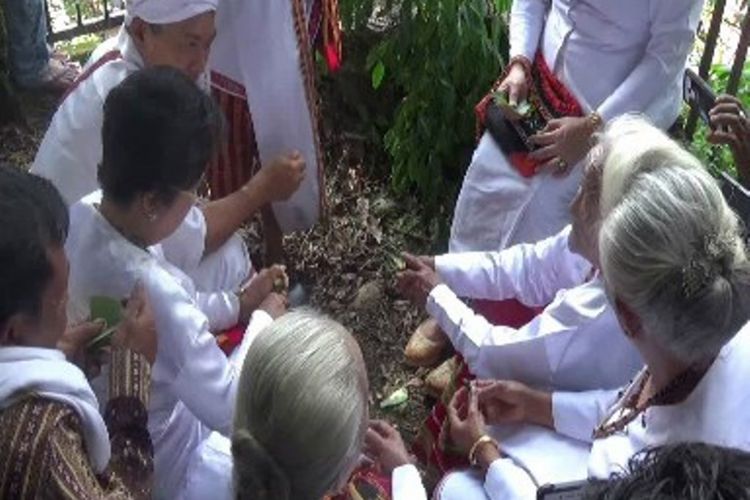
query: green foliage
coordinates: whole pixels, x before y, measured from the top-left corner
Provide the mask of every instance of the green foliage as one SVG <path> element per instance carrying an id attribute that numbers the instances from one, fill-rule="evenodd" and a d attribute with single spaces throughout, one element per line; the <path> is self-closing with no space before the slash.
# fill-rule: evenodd
<path id="1" fill-rule="evenodd" d="M 725 171 L 736 177 L 736 171 L 731 153 L 727 146 L 716 146 L 708 142 L 707 137 L 709 130 L 708 126 L 700 120 L 690 146 L 691 151 L 706 164 L 710 171 L 715 175 Z M 716 65 L 711 68 L 709 82 L 712 88 L 719 94 L 726 88 L 731 69 L 723 65 Z M 750 109 L 750 61 L 744 66 L 737 95 L 744 105 L 746 109 Z"/>
<path id="2" fill-rule="evenodd" d="M 104 12 L 104 0 L 63 0 L 63 2 L 66 14 L 74 21 L 77 19 L 77 10 L 80 10 L 82 18 L 85 19 L 97 18 L 103 16 Z"/>
<path id="3" fill-rule="evenodd" d="M 396 108 L 389 128 L 384 136 L 384 145 L 392 160 L 392 182 L 397 190 L 403 192 L 414 188 L 420 199 L 430 207 L 437 207 L 454 198 L 475 142 L 475 121 L 473 109 L 501 72 L 508 49 L 506 12 L 510 9 L 510 0 L 403 0 L 398 9 L 393 10 L 395 25 L 388 34 L 369 54 L 367 65 L 371 72 L 371 83 L 376 90 L 383 92 L 394 91 L 402 97 Z"/>

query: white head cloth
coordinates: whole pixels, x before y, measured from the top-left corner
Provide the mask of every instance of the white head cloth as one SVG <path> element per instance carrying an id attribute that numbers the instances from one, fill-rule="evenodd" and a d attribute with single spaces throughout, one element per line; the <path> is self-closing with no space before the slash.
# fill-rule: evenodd
<path id="1" fill-rule="evenodd" d="M 220 0 L 127 0 L 126 5 L 127 10 L 126 23 L 128 24 L 136 17 L 152 24 L 166 24 L 184 21 L 190 18 L 206 12 L 215 11 Z"/>

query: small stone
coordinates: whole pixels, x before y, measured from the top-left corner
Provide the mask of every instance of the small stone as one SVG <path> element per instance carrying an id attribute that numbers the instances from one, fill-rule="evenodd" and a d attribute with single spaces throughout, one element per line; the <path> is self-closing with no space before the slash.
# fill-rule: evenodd
<path id="1" fill-rule="evenodd" d="M 360 287 L 352 304 L 352 307 L 358 310 L 364 310 L 371 309 L 377 306 L 382 299 L 384 294 L 383 286 L 378 281 L 369 281 Z"/>

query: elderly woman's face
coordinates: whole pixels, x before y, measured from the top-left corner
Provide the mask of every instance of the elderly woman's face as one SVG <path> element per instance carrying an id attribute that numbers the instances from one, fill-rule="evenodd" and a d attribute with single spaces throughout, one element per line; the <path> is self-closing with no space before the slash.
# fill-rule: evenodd
<path id="1" fill-rule="evenodd" d="M 592 154 L 591 159 L 587 164 L 583 180 L 570 208 L 572 216 L 572 229 L 569 241 L 570 249 L 584 257 L 597 267 L 599 263 L 598 250 L 598 236 L 600 225 L 600 217 L 599 202 L 601 191 L 601 179 L 602 173 L 600 155 Z"/>

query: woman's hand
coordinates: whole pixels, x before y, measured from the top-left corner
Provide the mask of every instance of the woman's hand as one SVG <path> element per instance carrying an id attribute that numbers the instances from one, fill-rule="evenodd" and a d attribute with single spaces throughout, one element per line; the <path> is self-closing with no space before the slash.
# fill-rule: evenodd
<path id="1" fill-rule="evenodd" d="M 273 292 L 267 296 L 259 306 L 258 309 L 263 310 L 274 320 L 285 314 L 288 308 L 288 300 L 286 295 L 274 292 Z"/>
<path id="2" fill-rule="evenodd" d="M 554 427 L 552 412 L 551 394 L 543 391 L 534 390 L 523 384 L 512 381 L 476 381 L 479 406 L 488 424 L 493 425 L 508 423 L 527 422 L 550 428 Z"/>
<path id="3" fill-rule="evenodd" d="M 411 458 L 398 431 L 386 422 L 381 420 L 372 420 L 365 436 L 365 453 L 371 460 L 377 464 L 381 471 L 389 476 L 395 468 L 411 463 Z"/>
<path id="4" fill-rule="evenodd" d="M 243 288 L 239 295 L 240 305 L 240 310 L 239 319 L 243 324 L 248 322 L 253 312 L 260 307 L 265 300 L 272 292 L 285 293 L 289 285 L 289 279 L 287 275 L 285 266 L 279 265 L 274 265 L 258 272 Z"/>
<path id="5" fill-rule="evenodd" d="M 497 90 L 502 93 L 507 93 L 508 98 L 508 102 L 511 106 L 515 106 L 527 100 L 529 84 L 527 80 L 527 76 L 522 64 L 519 62 L 514 62 L 511 66 L 506 77 L 501 83 Z"/>
<path id="6" fill-rule="evenodd" d="M 112 339 L 112 345 L 119 348 L 128 349 L 143 355 L 152 366 L 154 362 L 158 348 L 158 339 L 153 314 L 146 295 L 145 288 L 139 282 L 132 291 L 124 312 L 123 318 Z"/>
<path id="7" fill-rule="evenodd" d="M 721 95 L 716 99 L 716 103 L 709 113 L 711 129 L 707 139 L 714 144 L 724 144 L 730 147 L 742 183 L 750 186 L 750 123 L 741 101 L 735 97 L 728 95 Z"/>
<path id="8" fill-rule="evenodd" d="M 420 307 L 424 306 L 429 295 L 434 288 L 441 283 L 434 267 L 434 259 L 427 257 L 417 257 L 408 253 L 404 253 L 403 256 L 407 268 L 403 271 L 397 274 L 397 287 L 401 294 Z"/>
<path id="9" fill-rule="evenodd" d="M 453 444 L 462 454 L 467 455 L 478 439 L 485 435 L 487 430 L 485 420 L 479 408 L 479 402 L 476 391 L 472 383 L 469 388 L 461 387 L 454 395 L 447 409 L 450 428 L 450 437 Z"/>
<path id="10" fill-rule="evenodd" d="M 557 119 L 550 120 L 545 128 L 540 132 L 530 137 L 531 142 L 541 147 L 531 153 L 532 158 L 542 163 L 542 168 L 552 169 L 555 176 L 565 176 L 569 173 L 571 168 L 584 158 L 591 148 L 591 138 L 594 132 L 594 123 L 590 117 L 565 117 Z"/>
<path id="11" fill-rule="evenodd" d="M 493 461 L 502 457 L 497 444 L 491 441 L 477 444 L 482 437 L 487 436 L 487 429 L 485 419 L 479 407 L 479 402 L 476 385 L 472 382 L 468 389 L 463 387 L 455 393 L 448 407 L 448 416 L 450 428 L 450 436 L 452 444 L 463 454 L 473 461 L 485 471 Z M 469 455 L 473 452 L 473 457 Z"/>

